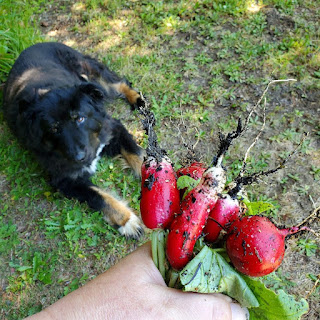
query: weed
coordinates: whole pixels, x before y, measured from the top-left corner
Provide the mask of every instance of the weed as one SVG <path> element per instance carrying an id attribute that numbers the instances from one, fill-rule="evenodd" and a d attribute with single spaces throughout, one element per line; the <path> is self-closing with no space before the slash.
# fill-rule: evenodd
<path id="1" fill-rule="evenodd" d="M 0 219 L 0 254 L 4 254 L 3 255 L 8 253 L 16 247 L 19 243 L 19 238 L 17 230 L 17 226 L 11 221 L 10 221 L 6 224 L 5 225 L 3 220 L 4 220 L 1 216 Z"/>
<path id="2" fill-rule="evenodd" d="M 319 249 L 319 248 L 315 241 L 310 239 L 300 238 L 297 243 L 298 248 L 309 257 L 315 255 L 317 250 Z"/>
<path id="3" fill-rule="evenodd" d="M 35 283 L 35 281 L 39 281 L 46 285 L 52 283 L 52 274 L 53 270 L 52 266 L 54 257 L 54 255 L 50 253 L 43 253 L 35 251 L 34 253 L 28 252 L 23 253 L 22 258 L 24 264 L 22 265 L 16 262 L 10 262 L 9 265 L 15 273 L 9 277 L 9 283 L 8 290 L 14 292 L 22 289 L 26 286 Z"/>
<path id="4" fill-rule="evenodd" d="M 289 172 L 288 177 L 290 178 L 294 181 L 300 182 L 301 181 L 300 177 L 296 174 L 290 174 Z"/>
<path id="5" fill-rule="evenodd" d="M 300 195 L 304 195 L 305 196 L 309 194 L 310 192 L 310 187 L 311 189 L 310 185 L 305 185 L 303 186 L 297 187 L 297 190 Z"/>
<path id="6" fill-rule="evenodd" d="M 253 15 L 247 20 L 245 20 L 244 24 L 244 28 L 249 34 L 258 35 L 256 36 L 262 35 L 266 27 L 265 15 L 263 13 L 259 12 L 257 14 Z"/>
<path id="7" fill-rule="evenodd" d="M 73 279 L 72 280 L 67 282 L 64 288 L 64 295 L 66 295 L 75 290 L 79 288 L 81 284 L 85 283 L 85 282 L 88 278 L 88 274 L 84 274 L 81 278 L 77 278 Z"/>
<path id="8" fill-rule="evenodd" d="M 317 181 L 320 180 L 320 167 L 317 167 L 312 165 L 311 167 L 311 171 L 309 172 L 315 177 L 313 178 Z"/>

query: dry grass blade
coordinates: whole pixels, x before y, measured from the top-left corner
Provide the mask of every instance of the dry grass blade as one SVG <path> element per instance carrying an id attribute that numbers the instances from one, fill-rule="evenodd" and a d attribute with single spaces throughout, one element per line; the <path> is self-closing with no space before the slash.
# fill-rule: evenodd
<path id="1" fill-rule="evenodd" d="M 308 293 L 305 298 L 307 300 L 310 296 L 316 289 L 319 284 L 320 280 L 320 273 L 317 277 L 317 279 L 314 285 L 310 291 Z"/>
<path id="2" fill-rule="evenodd" d="M 246 119 L 244 126 L 245 130 L 247 127 L 249 122 L 252 115 L 260 104 L 263 99 L 268 91 L 270 86 L 275 83 L 284 82 L 294 81 L 294 82 L 298 80 L 294 79 L 288 78 L 290 79 L 286 79 L 274 80 L 270 81 L 256 104 L 250 111 L 247 118 Z"/>
<path id="3" fill-rule="evenodd" d="M 320 215 L 320 206 L 316 208 L 315 208 L 308 217 L 303 220 L 302 222 L 297 225 L 297 227 L 299 227 L 303 225 L 311 220 L 315 219 L 316 218 L 319 213 Z"/>
<path id="4" fill-rule="evenodd" d="M 246 162 L 249 155 L 250 151 L 259 139 L 265 127 L 266 121 L 266 97 L 264 102 L 263 117 L 263 122 L 262 126 L 254 140 L 247 150 L 244 157 L 242 164 L 242 167 L 240 171 L 239 176 L 241 177 L 244 175 L 246 167 Z"/>

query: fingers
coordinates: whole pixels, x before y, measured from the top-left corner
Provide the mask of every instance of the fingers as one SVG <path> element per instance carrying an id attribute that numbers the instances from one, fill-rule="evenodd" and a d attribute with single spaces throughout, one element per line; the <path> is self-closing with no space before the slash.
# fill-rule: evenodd
<path id="1" fill-rule="evenodd" d="M 197 319 L 212 320 L 232 320 L 232 312 L 230 304 L 230 301 L 221 295 L 217 294 L 206 294 L 187 292 L 183 292 L 180 290 L 171 289 L 174 290 L 171 295 L 167 300 L 164 306 L 169 320 L 172 314 L 172 319 L 191 320 Z"/>
<path id="2" fill-rule="evenodd" d="M 145 280 L 151 284 L 161 285 L 159 289 L 163 294 L 163 304 L 166 311 L 166 316 L 170 317 L 170 312 L 174 319 L 182 319 L 184 320 L 191 319 L 234 320 L 245 320 L 249 319 L 248 309 L 242 307 L 237 303 L 233 303 L 231 298 L 221 293 L 205 294 L 187 292 L 183 292 L 180 290 L 167 288 L 158 270 L 153 263 L 151 256 L 151 244 L 148 242 L 140 247 L 126 258 L 131 259 L 125 263 L 134 263 L 138 266 L 141 278 L 142 274 L 141 269 L 143 267 Z M 176 318 L 178 314 L 180 318 Z"/>
<path id="3" fill-rule="evenodd" d="M 183 292 L 180 290 L 172 289 L 171 294 L 168 295 L 168 287 L 165 291 L 165 299 L 163 299 L 163 308 L 165 311 L 165 315 L 169 319 L 177 319 L 190 320 L 198 319 L 211 320 L 249 320 L 249 314 L 247 309 L 242 307 L 237 303 L 233 303 L 231 298 L 221 294 L 207 294 L 187 292 Z"/>

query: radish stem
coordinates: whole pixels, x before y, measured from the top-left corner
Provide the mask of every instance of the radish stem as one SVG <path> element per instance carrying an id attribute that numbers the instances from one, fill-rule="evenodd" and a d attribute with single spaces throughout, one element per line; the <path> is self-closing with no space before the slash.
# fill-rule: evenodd
<path id="1" fill-rule="evenodd" d="M 165 248 L 165 240 L 164 233 L 162 230 L 158 230 L 160 231 L 157 231 L 158 245 L 158 268 L 163 278 L 164 279 L 165 279 L 166 267 L 165 268 L 166 263 Z"/>
<path id="2" fill-rule="evenodd" d="M 168 287 L 173 288 L 175 288 L 178 280 L 179 278 L 179 272 L 175 271 L 171 269 L 170 272 L 169 280 L 168 283 Z"/>
<path id="3" fill-rule="evenodd" d="M 152 258 L 155 265 L 159 270 L 158 252 L 158 237 L 157 235 L 158 231 L 154 231 L 156 232 L 153 232 L 151 238 L 152 254 Z"/>

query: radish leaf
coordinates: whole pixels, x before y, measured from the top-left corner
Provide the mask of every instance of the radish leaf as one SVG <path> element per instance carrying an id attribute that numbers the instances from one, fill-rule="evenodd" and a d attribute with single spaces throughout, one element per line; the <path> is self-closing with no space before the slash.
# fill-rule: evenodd
<path id="1" fill-rule="evenodd" d="M 273 206 L 271 203 L 260 201 L 255 202 L 251 202 L 247 200 L 244 200 L 244 202 L 248 209 L 248 214 L 251 215 L 258 215 L 264 212 L 274 208 L 274 204 Z"/>
<path id="2" fill-rule="evenodd" d="M 213 250 L 206 246 L 204 246 L 202 250 L 192 259 L 180 273 L 180 280 L 183 286 L 184 291 L 188 291 L 206 293 L 212 293 L 217 292 L 224 293 L 235 299 L 244 307 L 258 307 L 259 303 L 246 283 L 243 279 L 226 261 L 222 256 Z"/>
<path id="3" fill-rule="evenodd" d="M 278 290 L 277 294 L 273 291 L 265 287 L 265 286 L 260 280 L 256 280 L 243 275 L 243 278 L 254 294 L 259 302 L 260 306 L 256 308 L 249 309 L 250 315 L 250 320 L 275 320 L 279 319 L 286 320 L 297 320 L 301 318 L 301 316 L 307 312 L 309 307 L 307 302 L 305 299 L 301 299 L 297 302 L 293 296 L 288 294 L 284 290 Z"/>
<path id="4" fill-rule="evenodd" d="M 200 180 L 201 179 L 196 180 L 186 175 L 179 177 L 177 181 L 177 187 L 179 190 L 186 189 L 184 193 L 183 198 L 193 189 L 199 184 Z"/>

